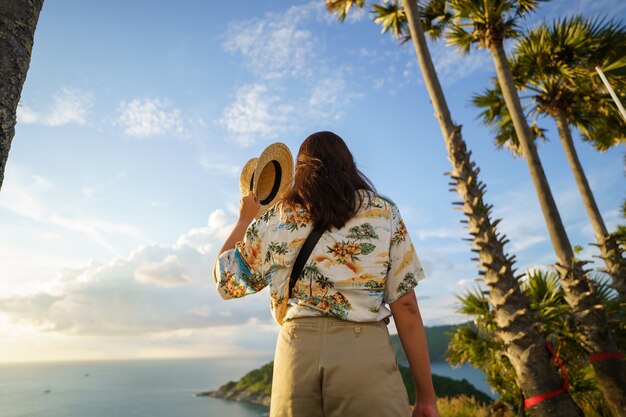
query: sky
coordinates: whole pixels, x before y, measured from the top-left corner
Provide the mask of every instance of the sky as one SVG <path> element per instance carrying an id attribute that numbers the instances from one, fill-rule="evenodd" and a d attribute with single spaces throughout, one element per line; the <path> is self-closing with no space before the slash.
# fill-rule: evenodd
<path id="1" fill-rule="evenodd" d="M 237 218 L 239 172 L 245 163 L 274 141 L 285 142 L 295 155 L 303 138 L 318 130 L 333 130 L 345 139 L 362 171 L 372 180 L 378 191 L 397 202 L 427 275 L 416 291 L 426 325 L 465 322 L 468 318 L 457 313 L 456 296 L 474 288 L 477 274 L 459 212 L 451 207 L 457 196 L 449 192 L 445 172 L 450 169 L 442 139 L 410 44 L 400 45 L 373 23 L 370 13 L 354 13 L 342 24 L 325 11 L 322 0 L 214 2 L 188 0 L 184 2 L 47 0 L 40 15 L 31 62 L 18 110 L 18 121 L 0 195 L 0 362 L 198 357 L 272 357 L 278 325 L 270 319 L 268 290 L 239 300 L 222 301 L 215 290 L 210 270 L 216 253 Z M 430 42 L 431 52 L 455 121 L 463 125 L 463 134 L 487 186 L 486 201 L 494 205 L 494 217 L 503 219 L 499 230 L 509 236 L 508 252 L 517 255 L 519 271 L 545 267 L 556 261 L 524 160 L 493 146 L 493 132 L 481 124 L 469 98 L 487 85 L 494 72 L 491 56 L 477 50 L 464 57 L 442 42 Z M 572 244 L 585 247 L 580 257 L 594 260 L 593 233 L 557 137 L 554 122 L 542 120 L 550 141 L 539 148 L 544 167 Z M 623 146 L 600 154 L 575 134 L 575 142 L 601 211 L 610 230 L 622 222 L 619 209 L 625 195 Z M 522 24 L 527 29 L 543 19 L 572 15 L 626 17 L 626 3 L 620 0 L 552 0 Z"/>

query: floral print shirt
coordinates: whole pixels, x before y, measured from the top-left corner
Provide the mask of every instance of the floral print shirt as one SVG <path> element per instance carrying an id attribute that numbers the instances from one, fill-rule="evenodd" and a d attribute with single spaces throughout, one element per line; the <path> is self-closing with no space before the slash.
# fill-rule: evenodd
<path id="1" fill-rule="evenodd" d="M 218 291 L 223 299 L 237 298 L 256 293 L 269 285 L 271 313 L 279 324 L 294 318 L 309 316 L 332 316 L 349 321 L 364 322 L 379 321 L 392 314 L 385 304 L 390 304 L 412 290 L 425 275 L 396 205 L 388 199 L 372 194 L 353 218 L 340 229 L 333 228 L 323 234 L 308 259 L 290 298 L 288 293 L 291 270 L 300 249 L 312 229 L 312 223 L 306 209 L 280 201 L 247 228 L 244 240 L 237 243 L 235 248 L 225 252 L 219 258 Z"/>

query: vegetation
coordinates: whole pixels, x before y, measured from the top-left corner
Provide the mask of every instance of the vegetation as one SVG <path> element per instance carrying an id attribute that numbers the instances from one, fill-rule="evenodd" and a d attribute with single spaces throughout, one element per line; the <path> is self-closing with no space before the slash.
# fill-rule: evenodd
<path id="1" fill-rule="evenodd" d="M 446 361 L 446 352 L 450 341 L 457 328 L 462 325 L 442 325 L 440 326 L 433 326 L 425 327 L 427 341 L 428 341 L 429 356 L 432 362 L 442 362 Z M 402 364 L 407 363 L 407 359 L 398 335 L 391 335 L 391 341 L 395 351 L 398 361 Z"/>
<path id="2" fill-rule="evenodd" d="M 584 411 L 586 416 L 608 416 L 612 415 L 587 359 L 587 353 L 579 346 L 580 331 L 567 304 L 557 275 L 553 272 L 536 271 L 528 273 L 528 279 L 522 287 L 525 294 L 531 299 L 533 310 L 537 311 L 541 319 L 542 331 L 546 333 L 561 361 L 565 364 L 569 377 L 569 391 L 576 402 Z M 518 409 L 521 401 L 514 372 L 505 352 L 504 346 L 496 339 L 490 337 L 494 330 L 493 319 L 494 314 L 478 288 L 459 297 L 462 306 L 459 311 L 474 318 L 473 325 L 460 326 L 456 331 L 449 346 L 448 359 L 453 364 L 469 363 L 485 372 L 489 383 L 500 395 L 502 400 L 514 409 Z M 618 294 L 609 287 L 605 279 L 595 278 L 592 286 L 595 293 L 606 307 L 610 319 L 609 324 L 622 349 L 626 346 L 626 312 L 620 306 Z"/>
<path id="3" fill-rule="evenodd" d="M 269 396 L 271 393 L 271 386 L 273 371 L 273 361 L 260 368 L 250 371 L 237 381 L 231 381 L 218 388 L 222 391 L 246 391 L 257 394 L 265 395 Z"/>
<path id="4" fill-rule="evenodd" d="M 494 414 L 491 409 L 498 408 L 499 403 L 492 404 L 492 400 L 484 393 L 476 389 L 466 380 L 458 381 L 448 378 L 434 375 L 433 380 L 438 397 L 437 402 L 441 417 L 485 417 L 490 416 L 513 417 L 513 414 L 504 407 L 500 414 Z M 270 402 L 265 397 L 269 397 L 271 391 L 272 361 L 262 367 L 248 373 L 237 382 L 231 381 L 218 389 L 223 393 L 231 393 L 236 395 L 221 395 L 230 398 L 238 398 L 236 393 L 243 391 L 248 391 L 244 397 L 248 400 L 252 398 L 256 402 L 266 405 Z M 414 388 L 411 374 L 408 368 L 400 367 L 401 372 L 411 404 L 414 404 Z"/>
<path id="5" fill-rule="evenodd" d="M 605 308 L 592 289 L 588 273 L 584 268 L 585 262 L 576 258 L 547 180 L 516 86 L 504 45 L 505 39 L 517 39 L 521 37 L 520 21 L 539 6 L 541 0 L 448 0 L 437 11 L 446 30 L 440 31 L 450 44 L 467 54 L 474 47 L 488 50 L 492 55 L 499 87 L 517 137 L 519 141 L 521 152 L 528 166 L 556 257 L 555 267 L 561 280 L 564 297 L 580 330 L 579 343 L 589 355 L 607 352 L 619 352 L 618 347 L 609 330 Z M 626 408 L 626 361 L 619 358 L 592 361 L 593 370 L 607 402 L 617 415 L 623 415 Z M 517 378 L 523 391 L 527 393 L 532 386 L 525 388 L 527 376 L 517 372 Z M 540 73 L 544 66 L 542 62 L 530 60 L 529 67 Z M 537 412 L 543 415 L 553 412 L 564 412 L 561 406 Z M 532 408 L 541 408 L 545 401 Z M 567 414 L 575 414 L 576 410 L 569 410 Z M 537 371 L 539 367 L 532 367 L 532 371 Z M 515 368 L 514 358 L 509 355 Z M 549 392 L 547 389 L 534 392 Z M 616 263 L 622 263 L 622 259 L 618 259 Z M 579 88 L 574 84 L 573 89 Z M 618 251 L 614 250 L 610 256 Z M 561 395 L 554 398 L 565 397 Z"/>
<path id="6" fill-rule="evenodd" d="M 271 392 L 271 385 L 273 370 L 273 361 L 261 367 L 249 372 L 237 381 L 231 381 L 221 386 L 218 390 L 223 397 L 232 398 L 236 398 L 238 393 L 245 393 L 247 397 L 257 398 L 270 396 Z M 453 398 L 459 396 L 464 396 L 472 398 L 476 404 L 486 404 L 493 401 L 488 395 L 477 389 L 470 383 L 464 379 L 460 381 L 450 378 L 436 375 L 433 375 L 433 384 L 438 398 Z M 411 404 L 415 403 L 415 388 L 412 376 L 409 368 L 401 365 L 400 370 Z"/>
<path id="7" fill-rule="evenodd" d="M 535 136 L 546 139 L 545 130 L 540 128 L 537 123 L 538 116 L 548 116 L 555 120 L 561 142 L 590 220 L 601 255 L 606 265 L 606 271 L 612 278 L 614 287 L 622 297 L 626 297 L 626 262 L 623 251 L 614 236 L 609 234 L 584 171 L 572 138 L 571 126 L 578 128 L 583 138 L 599 150 L 604 150 L 626 141 L 626 133 L 614 127 L 621 124 L 619 112 L 610 97 L 600 85 L 601 81 L 594 70 L 595 66 L 602 66 L 611 83 L 619 90 L 623 90 L 626 84 L 626 26 L 612 21 L 586 19 L 580 16 L 542 23 L 525 35 L 514 50 L 511 59 L 511 71 L 526 111 L 526 117 L 532 119 L 531 129 Z M 517 155 L 523 153 L 497 81 L 492 86 L 473 98 L 474 104 L 483 109 L 481 115 L 484 122 L 495 127 L 496 146 L 509 148 Z"/>
<path id="8" fill-rule="evenodd" d="M 437 403 L 438 409 L 441 417 L 514 417 L 515 414 L 498 403 L 488 406 L 473 398 L 461 395 L 457 397 L 449 398 L 438 398 Z"/>
<path id="9" fill-rule="evenodd" d="M 437 398 L 454 398 L 462 395 L 472 398 L 478 403 L 484 405 L 492 402 L 491 397 L 474 387 L 471 383 L 464 379 L 457 380 L 437 375 L 433 375 L 433 384 Z M 403 366 L 399 367 L 409 398 L 410 404 L 415 404 L 415 386 L 410 368 Z"/>

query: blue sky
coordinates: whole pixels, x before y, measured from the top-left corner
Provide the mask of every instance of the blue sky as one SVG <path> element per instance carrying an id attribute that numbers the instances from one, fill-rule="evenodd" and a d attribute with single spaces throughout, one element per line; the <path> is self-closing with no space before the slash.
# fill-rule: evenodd
<path id="1" fill-rule="evenodd" d="M 295 155 L 302 140 L 316 130 L 334 130 L 346 140 L 363 172 L 400 207 L 427 274 L 417 291 L 426 324 L 454 323 L 466 319 L 455 312 L 455 295 L 470 289 L 477 274 L 465 236 L 443 173 L 450 170 L 443 143 L 410 45 L 400 47 L 389 35 L 382 35 L 367 13 L 353 15 L 342 25 L 324 10 L 322 1 L 245 1 L 236 3 L 189 1 L 179 4 L 149 1 L 67 2 L 45 3 L 38 25 L 32 60 L 18 112 L 18 121 L 0 198 L 0 360 L 19 361 L 249 355 L 271 358 L 277 326 L 270 319 L 267 293 L 234 301 L 221 301 L 213 288 L 210 270 L 214 255 L 236 218 L 239 173 L 244 163 L 273 141 L 285 142 Z M 475 51 L 465 58 L 441 42 L 430 46 L 454 119 L 463 125 L 464 136 L 488 186 L 487 197 L 511 242 L 506 249 L 518 257 L 520 270 L 551 264 L 554 258 L 525 162 L 493 147 L 493 134 L 478 121 L 469 97 L 484 88 L 493 74 L 491 57 Z M 582 256 L 591 259 L 593 234 L 551 121 L 543 123 L 552 141 L 541 147 L 541 157 L 572 244 L 586 245 Z M 576 144 L 604 218 L 611 230 L 621 221 L 618 210 L 624 195 L 623 147 L 599 154 L 576 136 Z M 618 0 L 553 0 L 525 23 L 527 27 L 541 19 L 574 14 L 626 17 L 626 4 Z"/>

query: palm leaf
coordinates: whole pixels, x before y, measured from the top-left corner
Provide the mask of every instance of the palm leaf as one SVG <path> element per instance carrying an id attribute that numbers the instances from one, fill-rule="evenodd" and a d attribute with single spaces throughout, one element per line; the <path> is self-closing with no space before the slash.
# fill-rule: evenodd
<path id="1" fill-rule="evenodd" d="M 483 90 L 482 94 L 477 94 L 472 97 L 472 103 L 477 107 L 482 110 L 479 115 L 483 122 L 492 128 L 495 134 L 495 144 L 497 148 L 505 148 L 510 150 L 515 157 L 522 157 L 522 150 L 510 114 L 504 100 L 496 79 L 492 80 L 493 88 L 488 88 Z M 545 130 L 537 125 L 536 121 L 532 121 L 529 125 L 531 132 L 532 138 L 536 140 L 546 141 Z M 535 111 L 534 105 L 530 111 Z"/>
<path id="2" fill-rule="evenodd" d="M 408 34 L 407 19 L 404 9 L 399 5 L 397 1 L 393 1 L 383 5 L 373 5 L 373 12 L 376 17 L 374 18 L 374 22 L 382 26 L 381 32 L 384 33 L 390 30 L 393 35 L 396 39 L 410 37 Z"/>
<path id="3" fill-rule="evenodd" d="M 325 0 L 327 10 L 331 12 L 336 14 L 339 20 L 343 22 L 346 18 L 349 12 L 353 6 L 360 8 L 363 8 L 365 5 L 365 0 Z"/>

